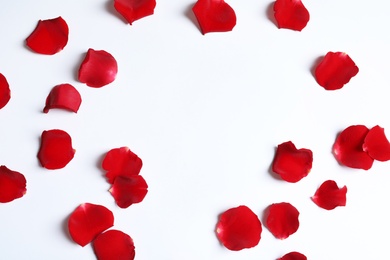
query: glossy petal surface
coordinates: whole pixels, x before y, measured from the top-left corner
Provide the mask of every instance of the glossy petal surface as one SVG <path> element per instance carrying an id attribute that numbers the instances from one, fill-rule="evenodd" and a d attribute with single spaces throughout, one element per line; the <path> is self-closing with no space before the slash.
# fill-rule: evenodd
<path id="1" fill-rule="evenodd" d="M 93 242 L 93 246 L 95 254 L 98 260 L 133 260 L 135 257 L 135 249 L 133 241 L 131 237 L 123 232 L 118 230 L 108 230 L 97 237 Z"/>
<path id="2" fill-rule="evenodd" d="M 9 85 L 6 78 L 5 78 L 3 74 L 0 73 L 0 109 L 4 107 L 9 101 L 11 97 L 11 95 Z"/>
<path id="3" fill-rule="evenodd" d="M 277 22 L 279 28 L 284 28 L 293 30 L 300 31 L 306 26 L 310 18 L 310 14 L 306 8 L 300 0 L 276 0 L 274 4 L 274 15 Z"/>
<path id="4" fill-rule="evenodd" d="M 277 259 L 280 260 L 307 260 L 307 257 L 304 255 L 298 252 L 291 252 L 286 254 L 282 257 Z"/>
<path id="5" fill-rule="evenodd" d="M 133 176 L 124 177 L 120 176 L 116 177 L 110 191 L 115 200 L 117 205 L 121 208 L 126 208 L 135 203 L 138 203 L 142 201 L 146 195 L 148 191 L 148 186 L 146 182 L 142 176 L 138 175 L 131 175 Z"/>
<path id="6" fill-rule="evenodd" d="M 114 8 L 127 20 L 130 25 L 135 21 L 147 16 L 151 15 L 155 12 L 154 11 L 156 5 L 156 1 L 154 0 L 114 0 Z"/>
<path id="7" fill-rule="evenodd" d="M 296 232 L 299 227 L 299 211 L 293 206 L 290 203 L 282 202 L 273 204 L 268 207 L 268 211 L 266 215 L 266 225 L 269 230 L 276 238 L 281 239 L 285 239 Z"/>
<path id="8" fill-rule="evenodd" d="M 379 126 L 375 126 L 369 130 L 364 140 L 363 147 L 363 151 L 367 152 L 370 157 L 376 160 L 381 161 L 386 161 L 390 160 L 390 144 L 385 134 L 384 128 L 383 128 Z"/>
<path id="9" fill-rule="evenodd" d="M 48 113 L 50 109 L 58 108 L 59 109 L 64 109 L 72 112 L 77 113 L 82 101 L 80 93 L 72 85 L 68 84 L 62 84 L 54 87 L 49 94 L 46 100 L 46 104 L 43 110 L 44 113 Z"/>
<path id="10" fill-rule="evenodd" d="M 313 202 L 319 206 L 320 207 L 327 210 L 331 210 L 339 206 L 345 206 L 346 204 L 346 198 L 347 188 L 348 187 L 344 186 L 341 188 L 339 188 L 336 182 L 332 180 L 328 180 L 321 184 L 321 185 L 317 190 L 313 197 L 312 198 Z"/>
<path id="11" fill-rule="evenodd" d="M 1 166 L 0 167 L 0 203 L 6 203 L 22 197 L 26 192 L 26 180 L 23 174 L 20 173 L 9 169 L 5 166 L 3 165 Z"/>

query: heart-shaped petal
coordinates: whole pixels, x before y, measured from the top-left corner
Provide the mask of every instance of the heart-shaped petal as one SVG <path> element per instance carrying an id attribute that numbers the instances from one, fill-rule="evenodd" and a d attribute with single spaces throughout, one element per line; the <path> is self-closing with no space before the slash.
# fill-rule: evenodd
<path id="1" fill-rule="evenodd" d="M 151 15 L 155 12 L 154 11 L 156 5 L 156 1 L 154 0 L 114 0 L 114 8 L 128 21 L 130 25 L 135 21 L 147 16 Z"/>

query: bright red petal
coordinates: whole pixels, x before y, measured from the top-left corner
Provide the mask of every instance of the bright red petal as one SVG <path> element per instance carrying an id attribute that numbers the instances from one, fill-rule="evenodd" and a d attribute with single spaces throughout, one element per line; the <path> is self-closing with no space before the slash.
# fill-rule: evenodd
<path id="1" fill-rule="evenodd" d="M 333 147 L 333 152 L 335 157 L 340 164 L 353 168 L 367 170 L 371 168 L 373 163 L 373 159 L 363 150 L 363 144 L 367 134 L 369 130 L 366 126 L 362 125 L 352 125 L 343 130 L 337 137 L 335 143 Z"/>
<path id="2" fill-rule="evenodd" d="M 9 85 L 5 77 L 0 72 L 0 109 L 4 107 L 9 101 L 11 96 L 10 94 L 10 90 Z"/>
<path id="3" fill-rule="evenodd" d="M 80 82 L 85 83 L 91 87 L 99 88 L 111 83 L 115 80 L 118 70 L 117 62 L 113 56 L 109 53 L 103 50 L 97 50 L 89 49 L 80 67 L 78 77 Z"/>
<path id="4" fill-rule="evenodd" d="M 36 28 L 26 40 L 26 45 L 32 50 L 38 53 L 43 54 L 52 55 L 62 50 L 66 45 L 68 41 L 68 36 L 69 32 L 68 25 L 62 17 L 57 17 L 57 18 L 45 20 L 40 20 Z"/>
<path id="5" fill-rule="evenodd" d="M 70 135 L 66 132 L 62 130 L 55 129 L 51 130 L 43 131 L 41 138 L 41 145 L 38 154 L 38 158 L 41 164 L 44 168 L 51 169 L 59 169 L 64 167 L 74 158 L 75 151 L 72 147 L 72 141 Z"/>
<path id="6" fill-rule="evenodd" d="M 219 220 L 216 227 L 216 233 L 218 238 L 223 245 L 230 250 L 236 251 L 241 250 L 247 248 L 251 248 L 257 245 L 261 238 L 262 226 L 260 221 L 256 214 L 252 213 L 254 212 L 246 206 L 238 206 L 240 207 L 232 208 L 224 212 L 220 215 Z"/>
<path id="7" fill-rule="evenodd" d="M 114 218 L 113 214 L 110 210 L 103 206 L 89 203 L 84 203 L 77 207 L 70 216 L 68 222 L 68 227 L 70 235 L 75 242 L 83 247 L 89 243 L 94 239 L 101 233 L 114 225 Z"/>
<path id="8" fill-rule="evenodd" d="M 368 153 L 369 156 L 376 160 L 381 161 L 386 161 L 390 160 L 390 144 L 385 134 L 384 128 L 383 128 L 379 126 L 376 126 L 369 130 L 364 140 L 363 146 L 363 150 Z"/>
<path id="9" fill-rule="evenodd" d="M 328 52 L 322 60 L 317 66 L 315 70 L 315 77 L 319 85 L 323 87 L 327 90 L 336 90 L 341 88 L 347 83 L 357 74 L 359 70 L 352 59 L 345 53 L 341 52 Z"/>
<path id="10" fill-rule="evenodd" d="M 284 28 L 293 30 L 300 31 L 306 26 L 310 18 L 309 12 L 300 0 L 276 0 L 274 4 L 274 9 L 275 13 L 274 15 L 277 22 L 279 28 Z"/>
<path id="11" fill-rule="evenodd" d="M 296 232 L 299 227 L 299 211 L 293 206 L 289 203 L 284 202 L 280 203 L 276 203 L 269 206 L 266 218 L 266 223 L 269 230 L 276 238 L 281 239 L 285 239 Z"/>
<path id="12" fill-rule="evenodd" d="M 129 177 L 133 175 L 138 175 L 142 167 L 142 160 L 134 153 L 127 147 L 116 148 L 112 149 L 108 152 L 103 160 L 102 164 L 102 168 L 107 171 L 106 175 L 108 182 L 112 184 L 117 176 Z"/>
<path id="13" fill-rule="evenodd" d="M 313 157 L 312 151 L 304 148 L 298 149 L 295 146 L 291 141 L 289 141 L 278 145 L 275 156 L 272 166 L 272 171 L 279 175 L 285 181 L 293 183 L 297 182 L 308 175 L 312 167 Z"/>
<path id="14" fill-rule="evenodd" d="M 43 110 L 44 113 L 48 113 L 50 109 L 56 108 L 68 110 L 72 112 L 77 113 L 81 103 L 81 96 L 79 92 L 72 85 L 68 84 L 62 84 L 54 87 L 51 91 L 46 100 L 46 104 Z"/>
<path id="15" fill-rule="evenodd" d="M 307 260 L 307 257 L 304 255 L 298 252 L 291 252 L 286 254 L 282 257 L 277 259 L 280 260 Z"/>
<path id="16" fill-rule="evenodd" d="M 22 197 L 26 192 L 26 180 L 23 174 L 20 173 L 9 169 L 5 166 L 3 165 L 1 166 L 0 167 L 0 203 L 6 203 Z"/>
<path id="17" fill-rule="evenodd" d="M 109 230 L 99 235 L 93 242 L 94 251 L 98 260 L 133 260 L 135 257 L 135 249 L 133 241 L 131 237 L 121 231 L 117 230 Z"/>
<path id="18" fill-rule="evenodd" d="M 121 208 L 126 208 L 135 203 L 138 203 L 142 201 L 146 195 L 148 191 L 148 186 L 146 182 L 142 176 L 138 175 L 131 175 L 133 176 L 124 177 L 120 176 L 116 177 L 110 191 L 115 200 L 117 205 Z"/>
<path id="19" fill-rule="evenodd" d="M 156 1 L 154 0 L 114 0 L 114 6 L 117 11 L 128 21 L 130 25 L 135 21 L 147 16 L 151 15 L 155 12 L 154 11 L 156 5 Z"/>
<path id="20" fill-rule="evenodd" d="M 332 180 L 328 180 L 321 184 L 321 185 L 317 190 L 313 197 L 312 198 L 313 202 L 318 205 L 318 206 L 327 210 L 331 210 L 337 207 L 338 206 L 345 206 L 346 204 L 346 199 L 347 187 L 345 186 L 341 188 L 338 187 L 336 182 Z"/>
<path id="21" fill-rule="evenodd" d="M 224 32 L 232 30 L 236 24 L 236 16 L 234 10 L 223 0 L 198 0 L 192 9 L 195 15 L 203 35 L 210 32 Z"/>

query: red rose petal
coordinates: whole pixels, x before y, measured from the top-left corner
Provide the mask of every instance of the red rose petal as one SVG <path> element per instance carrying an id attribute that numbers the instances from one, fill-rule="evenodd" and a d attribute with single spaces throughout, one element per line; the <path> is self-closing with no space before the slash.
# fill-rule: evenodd
<path id="1" fill-rule="evenodd" d="M 116 177 L 110 191 L 115 200 L 117 205 L 121 208 L 126 208 L 135 203 L 138 203 L 142 201 L 146 195 L 148 191 L 148 186 L 146 182 L 142 176 L 138 175 L 131 176 L 125 177 L 120 176 Z"/>
<path id="2" fill-rule="evenodd" d="M 381 161 L 386 161 L 390 160 L 390 144 L 385 134 L 384 128 L 383 128 L 379 126 L 376 126 L 369 130 L 364 140 L 363 147 L 363 151 L 367 152 L 370 157 L 376 160 Z"/>
<path id="3" fill-rule="evenodd" d="M 216 228 L 216 233 L 218 238 L 223 245 L 230 250 L 236 251 L 241 250 L 247 248 L 251 248 L 257 245 L 261 238 L 262 226 L 260 221 L 256 214 L 254 214 L 252 210 L 247 207 L 242 205 L 238 207 L 229 209 L 221 214 L 218 222 Z"/>
<path id="4" fill-rule="evenodd" d="M 299 227 L 299 211 L 293 206 L 289 203 L 284 202 L 278 203 L 273 204 L 268 207 L 268 211 L 266 215 L 266 225 L 269 230 L 276 238 L 281 239 L 285 239 L 296 232 Z"/>
<path id="5" fill-rule="evenodd" d="M 118 176 L 129 177 L 133 175 L 138 175 L 142 167 L 142 160 L 134 153 L 127 147 L 122 147 L 116 148 L 110 150 L 106 155 L 103 160 L 102 164 L 102 168 L 107 171 L 106 176 L 109 183 L 113 184 L 116 177 Z"/>
<path id="6" fill-rule="evenodd" d="M 55 129 L 51 130 L 43 131 L 41 138 L 41 143 L 40 148 L 38 154 L 38 158 L 42 166 L 47 169 L 59 169 L 64 167 L 74 158 L 75 151 L 72 147 L 72 141 L 70 135 L 66 132 L 62 130 Z"/>
<path id="7" fill-rule="evenodd" d="M 0 167 L 0 203 L 6 203 L 22 197 L 26 192 L 26 180 L 23 174 L 20 173 L 9 169 L 5 166 L 3 165 L 1 166 Z"/>
<path id="8" fill-rule="evenodd" d="M 103 50 L 94 50 L 90 48 L 87 53 L 79 69 L 79 73 L 78 78 L 80 82 L 85 83 L 90 87 L 99 88 L 111 83 L 115 80 L 118 70 L 117 62 L 113 56 L 109 53 Z"/>
<path id="9" fill-rule="evenodd" d="M 101 233 L 114 225 L 114 218 L 113 214 L 110 210 L 103 206 L 89 203 L 83 203 L 74 210 L 70 216 L 68 222 L 68 227 L 70 235 L 75 242 L 83 247 L 89 243 L 94 239 Z"/>
<path id="10" fill-rule="evenodd" d="M 130 25 L 135 21 L 147 16 L 151 15 L 155 12 L 154 11 L 156 5 L 156 1 L 154 0 L 114 0 L 114 6 L 117 11 L 128 21 Z"/>
<path id="11" fill-rule="evenodd" d="M 277 22 L 279 28 L 284 28 L 293 30 L 300 31 L 306 26 L 310 18 L 309 12 L 300 0 L 276 0 L 273 7 L 275 12 L 274 16 Z"/>
<path id="12" fill-rule="evenodd" d="M 351 78 L 357 74 L 359 70 L 352 59 L 345 53 L 341 52 L 328 52 L 322 60 L 317 66 L 315 70 L 315 77 L 319 85 L 323 87 L 327 90 L 336 90 L 342 88 L 345 84 L 349 82 Z"/>
<path id="13" fill-rule="evenodd" d="M 222 0 L 198 0 L 192 9 L 199 24 L 202 34 L 205 34 L 211 32 L 224 32 L 232 30 L 236 24 L 236 16 L 234 10 L 227 3 Z"/>
<path id="14" fill-rule="evenodd" d="M 131 237 L 121 231 L 117 230 L 109 230 L 99 235 L 93 242 L 94 251 L 98 260 L 133 260 L 135 257 L 135 249 L 133 241 Z"/>
<path id="15" fill-rule="evenodd" d="M 9 101 L 11 96 L 10 95 L 10 90 L 9 85 L 6 79 L 3 74 L 0 73 L 0 109 L 4 107 Z"/>
<path id="16" fill-rule="evenodd" d="M 297 149 L 294 144 L 290 141 L 278 145 L 276 152 L 274 160 L 272 166 L 272 171 L 279 175 L 285 181 L 293 183 L 297 182 L 308 175 L 312 167 L 313 155 L 311 150 L 303 148 Z"/>
<path id="17" fill-rule="evenodd" d="M 317 190 L 312 198 L 313 202 L 319 206 L 320 207 L 327 210 L 331 210 L 337 207 L 338 206 L 345 206 L 346 204 L 346 199 L 347 187 L 345 186 L 341 188 L 338 187 L 336 182 L 332 180 L 328 180 L 321 184 L 321 185 Z"/>
<path id="18" fill-rule="evenodd" d="M 373 164 L 373 160 L 363 149 L 363 144 L 367 134 L 369 130 L 366 126 L 362 125 L 352 125 L 343 130 L 337 137 L 335 143 L 333 147 L 333 152 L 336 159 L 339 163 L 345 166 L 358 169 L 362 169 L 367 170 L 371 168 Z"/>
<path id="19" fill-rule="evenodd" d="M 307 260 L 307 257 L 304 255 L 298 252 L 291 252 L 286 254 L 282 257 L 277 259 L 280 260 Z"/>
<path id="20" fill-rule="evenodd" d="M 46 100 L 46 104 L 43 110 L 44 113 L 48 113 L 50 109 L 56 108 L 68 110 L 72 112 L 77 113 L 81 103 L 81 96 L 79 92 L 72 85 L 68 84 L 62 84 L 54 87 L 51 91 Z"/>
<path id="21" fill-rule="evenodd" d="M 45 20 L 40 20 L 36 28 L 26 40 L 26 45 L 32 50 L 38 53 L 43 54 L 52 55 L 62 50 L 66 45 L 68 41 L 68 36 L 69 32 L 68 25 L 62 17 L 57 17 L 57 18 Z"/>

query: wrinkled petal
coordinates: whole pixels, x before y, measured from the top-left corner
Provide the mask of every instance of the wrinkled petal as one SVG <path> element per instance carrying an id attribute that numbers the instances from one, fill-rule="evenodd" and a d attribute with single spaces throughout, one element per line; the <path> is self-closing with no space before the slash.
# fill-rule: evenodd
<path id="1" fill-rule="evenodd" d="M 156 1 L 154 0 L 114 0 L 114 7 L 126 20 L 130 25 L 135 21 L 147 16 L 151 15 L 155 12 L 154 11 L 156 5 Z"/>
<path id="2" fill-rule="evenodd" d="M 373 164 L 373 160 L 363 149 L 363 144 L 366 136 L 369 130 L 366 126 L 362 125 L 352 125 L 343 130 L 337 137 L 333 147 L 333 152 L 336 159 L 340 164 L 348 167 L 367 170 L 371 168 Z"/>
<path id="3" fill-rule="evenodd" d="M 281 239 L 285 239 L 296 232 L 299 227 L 299 211 L 293 206 L 289 203 L 284 202 L 278 203 L 273 204 L 268 207 L 268 211 L 266 214 L 266 225 L 269 230 L 276 238 Z"/>
<path id="4" fill-rule="evenodd" d="M 232 7 L 222 0 L 198 0 L 192 9 L 195 16 L 199 24 L 202 34 L 213 32 L 226 32 L 232 30 L 236 24 L 236 15 Z"/>
<path id="5" fill-rule="evenodd" d="M 68 84 L 62 84 L 54 87 L 49 94 L 46 100 L 46 104 L 43 110 L 44 113 L 48 113 L 50 109 L 56 108 L 68 110 L 72 112 L 77 113 L 78 110 L 81 104 L 81 96 L 79 92 L 72 85 Z"/>
<path id="6" fill-rule="evenodd" d="M 72 213 L 69 218 L 68 223 L 68 229 L 71 237 L 75 242 L 83 247 L 89 243 L 94 239 L 100 234 L 109 228 L 113 226 L 114 222 L 114 218 L 113 214 L 110 210 L 103 206 L 89 203 L 83 203 L 76 208 Z"/>
<path id="7" fill-rule="evenodd" d="M 254 214 L 252 210 L 247 207 L 242 205 L 235 208 L 231 208 L 224 212 L 220 215 L 219 220 L 216 227 L 216 233 L 218 238 L 223 245 L 230 250 L 236 251 L 241 250 L 247 248 L 251 248 L 257 245 L 261 238 L 262 226 L 260 221 L 256 214 Z"/>
<path id="8" fill-rule="evenodd" d="M 294 252 L 296 251 L 292 252 L 291 252 L 284 255 L 283 257 L 277 259 L 280 260 L 307 260 L 307 257 L 304 255 L 298 252 Z"/>
<path id="9" fill-rule="evenodd" d="M 274 15 L 277 22 L 279 28 L 284 28 L 293 30 L 300 31 L 306 26 L 310 18 L 309 12 L 300 0 L 276 0 L 274 4 Z"/>
<path id="10" fill-rule="evenodd" d="M 64 167 L 74 158 L 75 151 L 72 147 L 72 141 L 70 135 L 66 132 L 62 130 L 56 129 L 44 131 L 41 136 L 41 143 L 40 148 L 38 154 L 38 158 L 42 166 L 47 169 L 59 169 Z"/>
<path id="11" fill-rule="evenodd" d="M 357 74 L 359 70 L 352 59 L 345 53 L 341 52 L 328 52 L 325 56 L 317 66 L 315 70 L 315 77 L 319 85 L 323 87 L 327 90 L 336 90 L 342 88 L 346 84 Z"/>
<path id="12" fill-rule="evenodd" d="M 118 70 L 117 62 L 113 56 L 109 53 L 103 50 L 94 50 L 90 48 L 80 66 L 79 71 L 78 77 L 79 81 L 91 87 L 98 88 L 102 87 L 114 81 L 116 77 Z"/>
<path id="13" fill-rule="evenodd" d="M 142 176 L 138 175 L 131 175 L 133 176 L 124 177 L 120 176 L 116 177 L 114 181 L 110 190 L 109 190 L 115 200 L 117 205 L 121 208 L 126 208 L 135 203 L 138 203 L 142 201 L 146 195 L 148 191 L 148 186 L 146 182 Z"/>
<path id="14" fill-rule="evenodd" d="M 128 235 L 121 231 L 117 230 L 108 230 L 97 237 L 93 242 L 93 246 L 95 254 L 98 260 L 133 260 L 135 257 L 135 247 L 132 238 Z"/>
<path id="15" fill-rule="evenodd" d="M 4 107 L 9 101 L 11 97 L 11 95 L 9 85 L 6 79 L 3 74 L 0 73 L 0 109 Z"/>
<path id="16" fill-rule="evenodd" d="M 328 180 L 321 184 L 321 185 L 317 190 L 312 198 L 313 202 L 319 206 L 320 207 L 327 210 L 331 210 L 339 206 L 345 206 L 346 204 L 346 198 L 347 188 L 348 187 L 344 186 L 341 188 L 339 188 L 336 182 L 332 180 Z"/>
<path id="17" fill-rule="evenodd" d="M 376 160 L 381 161 L 386 161 L 390 160 L 390 144 L 385 134 L 384 128 L 383 128 L 379 126 L 376 126 L 371 129 L 368 132 L 364 140 L 363 147 L 363 151 L 367 152 L 370 157 Z"/>
<path id="18" fill-rule="evenodd" d="M 26 40 L 26 43 L 29 48 L 35 52 L 42 54 L 52 55 L 62 50 L 66 45 L 68 41 L 68 37 L 69 31 L 68 26 L 65 20 L 61 17 L 57 17 L 57 18 L 45 20 L 40 20 L 36 28 Z"/>
<path id="19" fill-rule="evenodd" d="M 298 149 L 295 146 L 291 141 L 289 141 L 278 145 L 272 166 L 272 171 L 279 175 L 285 181 L 293 183 L 297 182 L 308 175 L 312 168 L 313 156 L 312 151 L 304 148 Z"/>
<path id="20" fill-rule="evenodd" d="M 1 166 L 0 167 L 0 203 L 6 203 L 22 197 L 26 192 L 26 180 L 24 176 L 24 175 L 19 172 L 13 171 L 7 168 L 7 167 L 3 165 Z"/>

